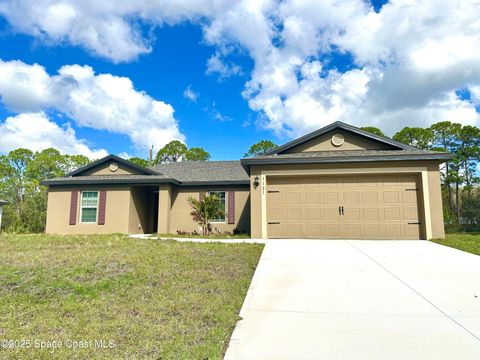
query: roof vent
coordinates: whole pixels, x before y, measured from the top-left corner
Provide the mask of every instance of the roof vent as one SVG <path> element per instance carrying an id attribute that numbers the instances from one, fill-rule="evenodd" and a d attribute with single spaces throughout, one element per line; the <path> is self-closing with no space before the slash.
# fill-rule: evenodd
<path id="1" fill-rule="evenodd" d="M 117 163 L 113 162 L 109 165 L 109 168 L 111 172 L 115 172 L 117 171 L 119 166 L 118 165 Z"/>
<path id="2" fill-rule="evenodd" d="M 332 144 L 337 147 L 341 146 L 344 142 L 344 138 L 343 135 L 339 134 L 334 134 L 331 139 Z"/>

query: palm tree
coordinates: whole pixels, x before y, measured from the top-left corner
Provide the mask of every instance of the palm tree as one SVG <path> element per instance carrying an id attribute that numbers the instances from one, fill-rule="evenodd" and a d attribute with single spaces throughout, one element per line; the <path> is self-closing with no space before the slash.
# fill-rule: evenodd
<path id="1" fill-rule="evenodd" d="M 211 226 L 210 221 L 213 219 L 224 216 L 224 206 L 221 200 L 215 194 L 209 195 L 202 193 L 199 200 L 189 196 L 188 201 L 192 208 L 191 213 L 193 220 L 199 224 L 202 229 L 202 235 L 209 235 L 211 230 Z"/>

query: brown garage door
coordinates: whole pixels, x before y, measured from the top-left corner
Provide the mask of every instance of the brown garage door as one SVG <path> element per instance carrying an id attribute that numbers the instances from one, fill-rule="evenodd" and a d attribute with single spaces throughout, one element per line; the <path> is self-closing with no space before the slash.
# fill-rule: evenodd
<path id="1" fill-rule="evenodd" d="M 267 177 L 267 208 L 268 238 L 336 238 L 359 239 L 418 239 L 423 237 L 420 221 L 419 200 L 420 192 L 419 181 L 415 175 L 398 175 L 348 176 L 278 177 Z"/>

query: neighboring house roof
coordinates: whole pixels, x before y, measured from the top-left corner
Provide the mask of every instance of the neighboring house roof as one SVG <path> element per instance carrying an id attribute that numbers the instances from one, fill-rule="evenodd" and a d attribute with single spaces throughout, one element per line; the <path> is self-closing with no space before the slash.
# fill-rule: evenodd
<path id="1" fill-rule="evenodd" d="M 0 199 L 0 206 L 8 204 L 8 202 Z"/>
<path id="2" fill-rule="evenodd" d="M 224 184 L 226 183 L 235 184 L 249 184 L 249 176 L 243 168 L 239 160 L 233 161 L 207 161 L 181 162 L 161 164 L 151 167 L 155 171 L 177 180 L 184 185 L 189 185 L 207 183 L 211 184 L 216 182 Z"/>

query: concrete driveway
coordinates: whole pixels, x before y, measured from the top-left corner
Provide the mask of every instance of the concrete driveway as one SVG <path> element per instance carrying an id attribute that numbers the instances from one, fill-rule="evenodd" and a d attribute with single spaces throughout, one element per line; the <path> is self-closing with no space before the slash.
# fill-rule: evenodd
<path id="1" fill-rule="evenodd" d="M 225 359 L 259 360 L 264 359 L 327 359 L 406 360 L 415 359 L 480 360 L 480 257 L 426 241 L 359 241 L 295 240 L 268 240 L 240 314 L 242 318 L 235 329 Z"/>

